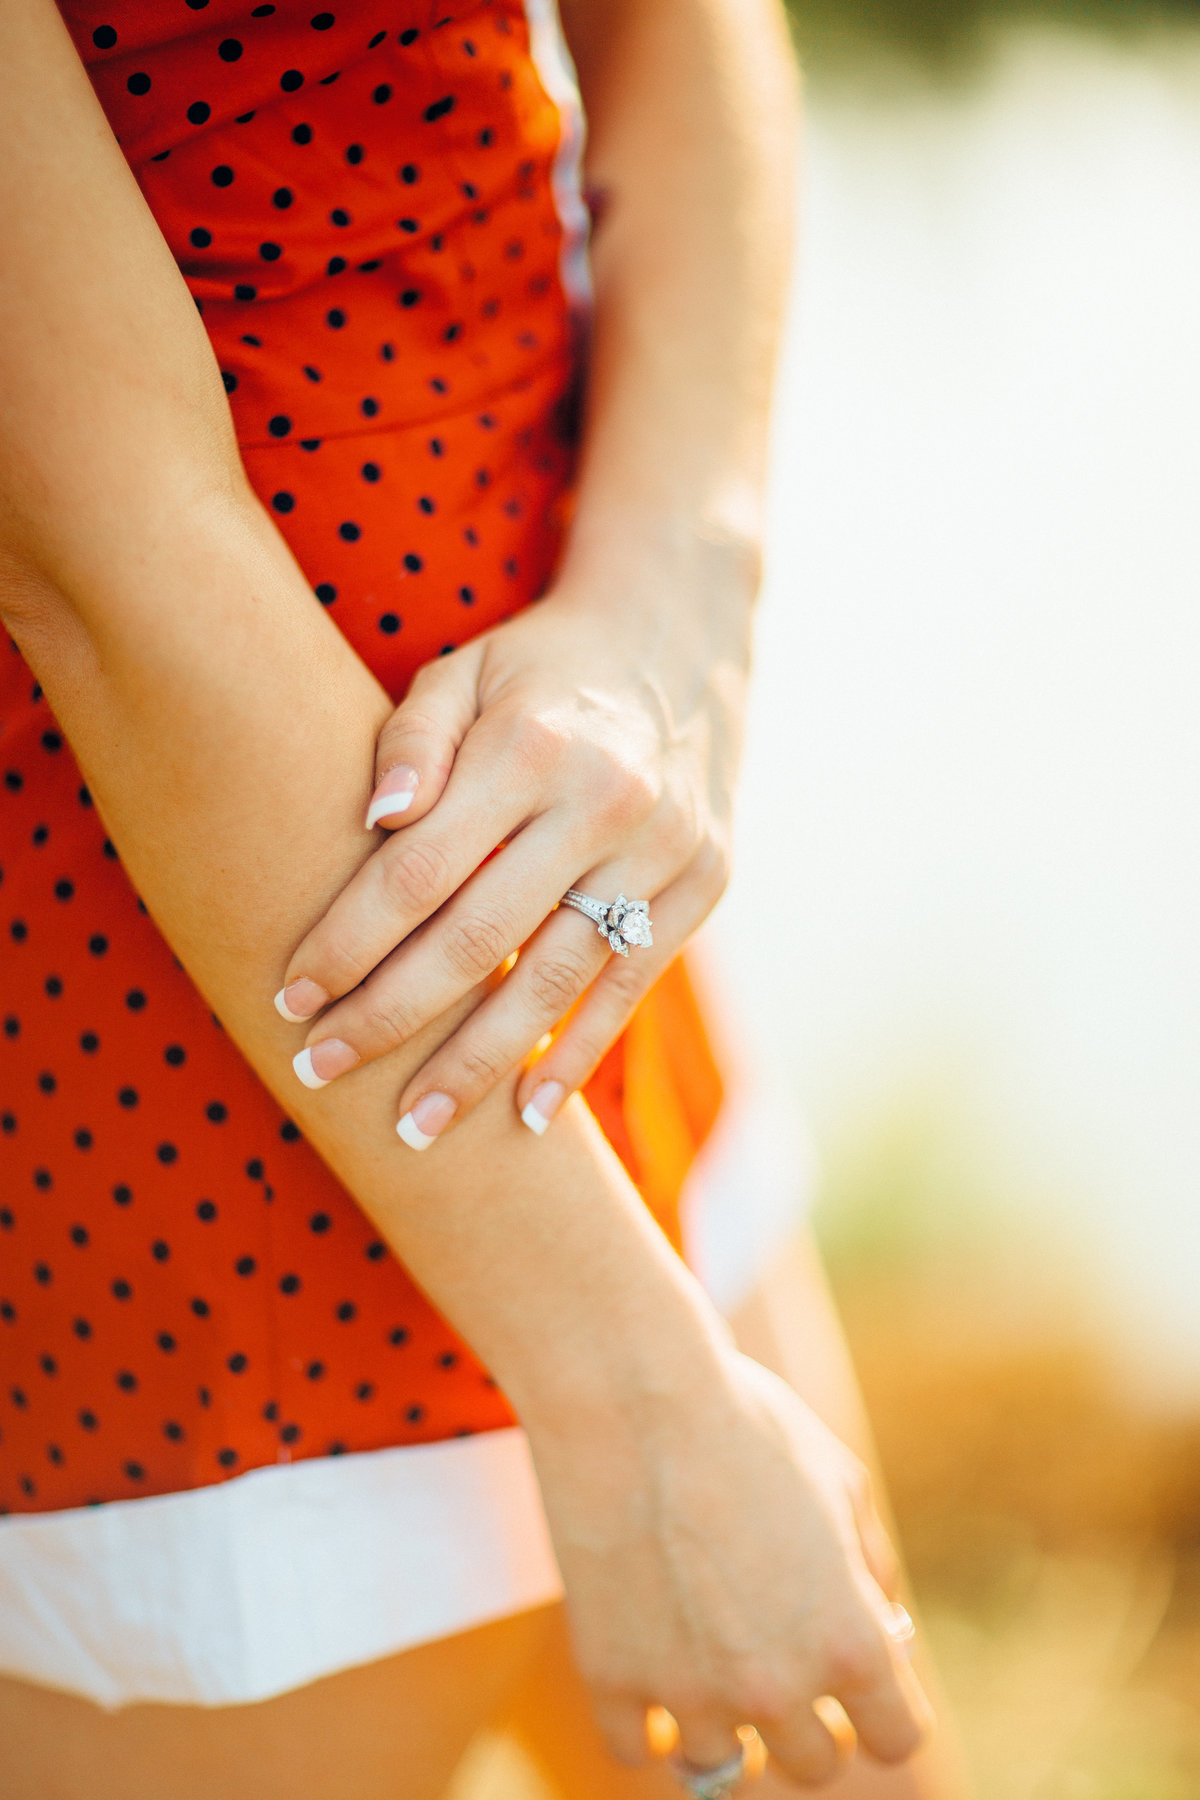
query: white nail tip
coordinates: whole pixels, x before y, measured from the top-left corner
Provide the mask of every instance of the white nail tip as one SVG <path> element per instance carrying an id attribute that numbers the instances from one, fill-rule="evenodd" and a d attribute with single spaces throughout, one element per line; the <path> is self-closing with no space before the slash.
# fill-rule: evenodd
<path id="1" fill-rule="evenodd" d="M 397 1124 L 396 1130 L 402 1141 L 415 1150 L 422 1151 L 435 1141 L 435 1136 L 426 1134 L 416 1125 L 411 1112 L 404 1115 Z"/>
<path id="2" fill-rule="evenodd" d="M 537 1110 L 531 1101 L 525 1106 L 520 1115 L 523 1123 L 539 1137 L 543 1135 L 548 1127 L 550 1120 Z"/>
<path id="3" fill-rule="evenodd" d="M 300 1081 L 307 1087 L 314 1090 L 324 1088 L 329 1082 L 317 1074 L 312 1065 L 312 1050 L 306 1047 L 293 1058 L 293 1068 Z"/>
<path id="4" fill-rule="evenodd" d="M 289 1023 L 308 1023 L 309 1021 L 291 1012 L 286 1003 L 284 996 L 286 989 L 280 990 L 274 998 L 274 1006 L 281 1017 Z"/>
<path id="5" fill-rule="evenodd" d="M 415 794 L 411 792 L 379 796 L 372 799 L 369 805 L 366 817 L 366 829 L 370 830 L 383 818 L 403 813 L 410 808 Z"/>

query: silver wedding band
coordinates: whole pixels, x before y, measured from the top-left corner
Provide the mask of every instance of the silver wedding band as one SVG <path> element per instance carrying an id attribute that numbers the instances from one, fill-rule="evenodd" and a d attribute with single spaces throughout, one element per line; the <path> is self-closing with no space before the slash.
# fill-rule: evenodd
<path id="1" fill-rule="evenodd" d="M 740 1784 L 746 1769 L 746 1751 L 744 1745 L 739 1745 L 737 1752 L 724 1763 L 714 1768 L 700 1769 L 678 1757 L 669 1758 L 669 1765 L 678 1781 L 695 1800 L 722 1800 Z"/>
<path id="2" fill-rule="evenodd" d="M 648 901 L 630 901 L 621 893 L 611 904 L 573 888 L 562 897 L 560 904 L 577 910 L 592 921 L 613 951 L 627 957 L 630 947 L 650 947 L 653 943 Z"/>

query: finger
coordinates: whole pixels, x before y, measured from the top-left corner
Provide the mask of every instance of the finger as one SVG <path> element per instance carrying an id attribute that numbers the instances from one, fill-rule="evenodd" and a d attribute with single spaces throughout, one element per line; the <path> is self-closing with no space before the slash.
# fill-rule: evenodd
<path id="1" fill-rule="evenodd" d="M 868 1470 L 860 1466 L 857 1479 L 851 1481 L 850 1490 L 855 1522 L 864 1559 L 871 1575 L 885 1596 L 894 1598 L 900 1586 L 900 1567 L 899 1560 L 876 1506 L 873 1486 Z"/>
<path id="2" fill-rule="evenodd" d="M 389 716 L 377 739 L 374 787 L 365 818 L 366 830 L 381 825 L 390 830 L 424 816 L 441 796 L 454 763 L 455 755 L 476 718 L 479 657 L 469 649 L 437 659 L 418 670 L 401 705 Z"/>
<path id="3" fill-rule="evenodd" d="M 843 1706 L 864 1748 L 879 1761 L 890 1763 L 903 1761 L 916 1751 L 933 1721 L 932 1710 L 913 1672 L 896 1652 L 890 1639 L 882 1601 L 879 1613 L 863 1623 L 856 1640 L 844 1641 L 834 1658 L 828 1676 L 828 1690 Z"/>
<path id="4" fill-rule="evenodd" d="M 510 836 L 530 814 L 535 799 L 519 762 L 506 754 L 506 735 L 484 718 L 467 734 L 438 807 L 430 817 L 387 839 L 358 871 L 293 953 L 276 1006 L 291 1022 L 305 1022 L 331 1001 L 353 990 L 399 943 L 455 893 L 504 838 Z"/>
<path id="5" fill-rule="evenodd" d="M 593 1712 L 601 1734 L 610 1753 L 619 1762 L 630 1767 L 640 1767 L 647 1761 L 650 1751 L 647 1735 L 647 1717 L 645 1705 L 623 1696 L 600 1694 L 593 1690 L 591 1696 Z"/>
<path id="6" fill-rule="evenodd" d="M 785 1721 L 769 1725 L 758 1720 L 758 1731 L 770 1755 L 779 1766 L 784 1775 L 800 1785 L 819 1786 L 831 1780 L 847 1758 L 844 1738 L 840 1740 L 812 1707 L 801 1707 Z"/>
<path id="7" fill-rule="evenodd" d="M 695 1771 L 717 1769 L 739 1755 L 742 1748 L 735 1729 L 730 1722 L 711 1713 L 690 1713 L 681 1709 L 675 1713 L 679 1734 L 676 1755 Z"/>
<path id="8" fill-rule="evenodd" d="M 403 1124 L 409 1119 L 427 1139 L 431 1134 L 421 1122 L 431 1111 L 422 1102 L 431 1093 L 453 1100 L 453 1110 L 437 1108 L 437 1116 L 456 1121 L 480 1101 L 502 1076 L 517 1066 L 574 1005 L 613 955 L 607 944 L 594 930 L 577 930 L 587 922 L 562 907 L 545 919 L 523 946 L 515 966 L 493 992 L 410 1080 L 400 1098 L 401 1136 L 412 1145 L 415 1137 Z M 499 860 L 503 864 L 515 845 Z"/>
<path id="9" fill-rule="evenodd" d="M 548 1050 L 522 1077 L 514 1096 L 523 1121 L 540 1136 L 566 1096 L 583 1086 L 630 1020 L 635 1010 L 715 903 L 714 885 L 693 867 L 652 899 L 653 946 L 633 948 L 627 958 L 612 954 Z M 586 891 L 604 895 L 617 892 L 611 877 L 598 876 L 575 883 Z M 594 931 L 583 917 L 574 913 L 580 931 Z"/>
<path id="10" fill-rule="evenodd" d="M 558 826 L 541 819 L 517 834 L 501 853 L 470 875 L 446 906 L 409 941 L 385 957 L 364 982 L 321 1017 L 294 1066 L 305 1085 L 317 1086 L 408 1041 L 496 970 L 541 924 L 570 877 L 563 871 L 577 865 L 577 858 L 563 844 Z M 454 1114 L 442 1107 L 440 1131 Z"/>

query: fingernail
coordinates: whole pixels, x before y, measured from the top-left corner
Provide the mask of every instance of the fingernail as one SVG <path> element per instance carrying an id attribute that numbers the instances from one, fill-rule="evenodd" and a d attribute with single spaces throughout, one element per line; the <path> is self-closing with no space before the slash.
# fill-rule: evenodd
<path id="1" fill-rule="evenodd" d="M 457 1103 L 451 1096 L 438 1092 L 431 1092 L 422 1096 L 397 1124 L 397 1133 L 405 1143 L 415 1150 L 425 1150 L 451 1121 L 457 1109 Z"/>
<path id="2" fill-rule="evenodd" d="M 543 1135 L 553 1117 L 563 1102 L 566 1092 L 564 1084 L 553 1080 L 547 1080 L 540 1084 L 521 1113 L 522 1122 L 538 1136 Z"/>
<path id="3" fill-rule="evenodd" d="M 300 1081 L 309 1088 L 319 1089 L 357 1065 L 361 1059 L 359 1053 L 346 1043 L 336 1038 L 330 1038 L 304 1049 L 293 1058 L 293 1067 Z"/>
<path id="4" fill-rule="evenodd" d="M 380 819 L 404 813 L 411 806 L 419 781 L 418 772 L 410 766 L 402 765 L 389 771 L 378 783 L 367 810 L 365 824 L 366 829 L 371 830 Z"/>
<path id="5" fill-rule="evenodd" d="M 274 1005 L 280 1016 L 291 1023 L 306 1022 L 329 1003 L 331 996 L 317 984 L 307 978 L 299 978 L 281 990 L 274 998 Z"/>

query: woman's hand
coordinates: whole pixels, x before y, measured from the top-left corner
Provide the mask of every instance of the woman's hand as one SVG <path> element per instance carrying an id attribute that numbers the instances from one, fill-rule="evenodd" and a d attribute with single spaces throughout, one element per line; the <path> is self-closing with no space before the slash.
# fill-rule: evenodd
<path id="1" fill-rule="evenodd" d="M 645 1405 L 627 1433 L 623 1403 L 608 1418 L 569 1420 L 560 1431 L 541 1428 L 535 1410 L 525 1416 L 567 1595 L 576 1653 L 607 1742 L 617 1758 L 636 1765 L 648 1756 L 646 1710 L 663 1705 L 679 1725 L 679 1750 L 691 1764 L 715 1768 L 737 1753 L 737 1727 L 754 1725 L 784 1774 L 804 1784 L 828 1780 L 854 1740 L 831 1731 L 812 1704 L 830 1695 L 840 1703 L 864 1749 L 882 1762 L 901 1761 L 915 1750 L 931 1720 L 930 1708 L 902 1651 L 889 1634 L 889 1593 L 895 1584 L 895 1560 L 872 1503 L 867 1472 L 784 1382 L 745 1357 L 726 1351 L 716 1381 L 709 1372 L 681 1405 L 676 1395 L 648 1420 Z"/>
<path id="2" fill-rule="evenodd" d="M 527 1056 L 573 1007 L 569 1023 L 516 1090 L 522 1117 L 539 1134 L 565 1098 L 586 1080 L 641 998 L 717 901 L 726 882 L 733 783 L 740 744 L 755 560 L 741 545 L 693 534 L 682 547 L 615 560 L 604 595 L 566 581 L 544 601 L 421 670 L 380 736 L 371 819 L 396 827 L 296 950 L 278 1003 L 285 1015 L 304 1021 L 327 1007 L 295 1062 L 300 1079 L 316 1087 L 406 1041 L 520 951 L 516 965 L 406 1086 L 400 1102 L 400 1136 L 422 1149 Z M 589 919 L 556 903 L 575 885 L 610 902 L 619 894 L 650 901 L 654 944 L 617 957 Z"/>

